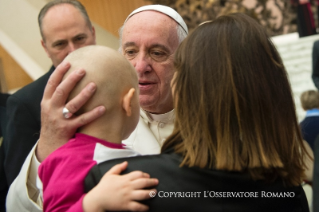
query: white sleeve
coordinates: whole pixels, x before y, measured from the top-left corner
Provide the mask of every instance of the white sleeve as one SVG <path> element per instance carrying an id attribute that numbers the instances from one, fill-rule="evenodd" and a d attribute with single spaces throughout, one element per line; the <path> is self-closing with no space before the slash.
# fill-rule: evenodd
<path id="1" fill-rule="evenodd" d="M 40 164 L 36 158 L 35 154 L 35 150 L 38 144 L 35 145 L 27 157 L 21 169 L 19 174 L 10 186 L 6 201 L 6 207 L 8 212 L 24 211 L 37 212 L 42 212 L 42 198 L 39 190 L 37 187 L 37 175 L 38 177 L 37 171 Z"/>

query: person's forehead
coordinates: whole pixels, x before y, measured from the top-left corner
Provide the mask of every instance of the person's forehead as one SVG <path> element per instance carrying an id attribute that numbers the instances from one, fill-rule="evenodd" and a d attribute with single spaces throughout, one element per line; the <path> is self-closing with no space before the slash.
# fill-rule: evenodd
<path id="1" fill-rule="evenodd" d="M 170 46 L 177 42 L 177 23 L 172 19 L 168 16 L 159 12 L 155 11 L 144 11 L 134 15 L 125 23 L 123 31 L 123 36 L 122 40 L 124 45 L 128 44 L 133 45 L 133 44 L 138 45 L 139 42 L 144 45 L 168 45 Z"/>
<path id="2" fill-rule="evenodd" d="M 80 11 L 72 5 L 71 4 L 63 3 L 65 4 L 61 4 L 55 5 L 48 9 L 48 10 L 44 16 L 43 20 L 44 19 L 49 19 L 53 17 L 57 17 L 61 16 L 68 15 L 80 14 Z"/>
<path id="3" fill-rule="evenodd" d="M 74 35 L 83 33 L 83 29 L 85 29 L 85 27 L 89 27 L 85 19 L 79 10 L 72 5 L 68 4 L 60 4 L 62 5 L 57 5 L 49 9 L 47 13 L 45 15 L 43 19 L 42 26 L 42 32 L 46 38 L 50 37 L 54 37 L 58 35 L 59 33 L 61 36 L 64 34 L 65 30 L 72 30 L 74 31 Z M 67 29 L 64 27 L 68 26 Z"/>
<path id="4" fill-rule="evenodd" d="M 155 24 L 154 22 L 160 22 L 164 21 L 164 22 L 172 24 L 177 25 L 177 22 L 173 19 L 167 15 L 157 11 L 150 10 L 146 10 L 135 14 L 130 17 L 125 23 L 124 27 L 124 29 L 126 25 L 134 23 L 135 24 L 139 24 L 140 21 L 145 22 L 149 22 Z M 141 23 L 140 23 L 141 26 L 143 24 Z"/>
<path id="5" fill-rule="evenodd" d="M 83 24 L 86 24 L 86 20 L 85 19 L 79 10 L 72 5 L 70 4 L 58 4 L 60 5 L 56 5 L 50 8 L 44 16 L 43 19 L 42 24 L 42 28 L 47 28 L 53 24 L 60 24 L 58 23 L 62 20 L 73 20 L 79 22 L 83 22 Z"/>
<path id="6" fill-rule="evenodd" d="M 168 16 L 178 23 L 186 33 L 187 35 L 188 33 L 188 28 L 182 17 L 176 11 L 170 7 L 162 5 L 157 4 L 155 5 L 148 5 L 138 8 L 131 13 L 126 19 L 124 23 L 125 23 L 134 15 L 144 11 L 156 11 Z"/>

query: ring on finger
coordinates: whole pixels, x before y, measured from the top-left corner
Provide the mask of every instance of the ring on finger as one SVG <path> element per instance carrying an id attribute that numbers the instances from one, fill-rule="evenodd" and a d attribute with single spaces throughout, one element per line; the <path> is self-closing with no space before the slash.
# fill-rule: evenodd
<path id="1" fill-rule="evenodd" d="M 64 107 L 62 112 L 64 117 L 64 118 L 68 119 L 71 118 L 73 114 L 65 107 Z"/>

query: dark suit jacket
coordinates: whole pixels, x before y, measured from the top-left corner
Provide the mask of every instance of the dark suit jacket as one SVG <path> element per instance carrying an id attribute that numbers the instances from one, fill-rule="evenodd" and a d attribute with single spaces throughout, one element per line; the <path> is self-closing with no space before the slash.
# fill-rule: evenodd
<path id="1" fill-rule="evenodd" d="M 8 94 L 0 93 L 0 137 L 5 137 L 6 115 L 6 102 L 8 98 L 10 95 Z M 5 211 L 5 200 L 8 188 L 8 186 L 6 182 L 6 179 L 4 174 L 1 174 L 0 177 L 0 210 L 1 212 Z M 1 145 L 0 148 L 0 170 L 4 171 L 2 170 L 4 170 L 3 164 L 4 166 L 4 156 L 3 145 Z"/>
<path id="2" fill-rule="evenodd" d="M 319 41 L 315 41 L 313 45 L 312 54 L 312 79 L 314 83 L 314 84 L 319 91 Z"/>
<path id="3" fill-rule="evenodd" d="M 302 134 L 304 140 L 306 140 L 309 145 L 314 152 L 314 143 L 316 138 L 319 134 L 319 116 L 308 116 L 310 117 L 306 117 L 303 121 L 300 122 L 300 126 Z"/>
<path id="4" fill-rule="evenodd" d="M 6 104 L 8 97 L 9 99 L 10 94 L 2 93 L 0 93 L 0 137 L 4 137 L 5 132 L 6 120 Z"/>
<path id="5" fill-rule="evenodd" d="M 233 172 L 221 171 L 213 169 L 201 169 L 194 167 L 179 167 L 182 157 L 176 154 L 171 149 L 159 155 L 151 156 L 145 156 L 107 161 L 93 167 L 85 179 L 85 188 L 87 192 L 95 186 L 100 180 L 104 173 L 108 171 L 112 166 L 123 161 L 128 161 L 128 167 L 124 174 L 136 170 L 140 170 L 144 172 L 149 173 L 151 177 L 155 177 L 159 179 L 159 183 L 156 197 L 143 202 L 150 206 L 150 211 L 203 211 L 226 212 L 230 211 L 243 212 L 272 212 L 276 211 L 281 212 L 304 212 L 309 210 L 305 194 L 301 186 L 293 187 L 285 187 L 280 179 L 268 184 L 263 181 L 253 181 L 248 174 Z M 229 197 L 234 194 L 237 197 Z M 280 196 L 285 194 L 286 197 Z"/>
<path id="6" fill-rule="evenodd" d="M 26 157 L 38 139 L 40 131 L 41 125 L 40 113 L 41 111 L 40 105 L 45 87 L 50 76 L 53 72 L 55 68 L 52 66 L 50 70 L 40 78 L 24 87 L 12 95 L 7 101 L 7 125 L 6 136 L 4 139 L 4 148 L 5 156 L 4 167 L 8 185 L 11 184 L 18 174 Z"/>
<path id="7" fill-rule="evenodd" d="M 314 163 L 313 180 L 312 184 L 313 192 L 313 212 L 319 212 L 319 175 L 319 136 L 318 136 L 315 141 L 314 148 Z"/>

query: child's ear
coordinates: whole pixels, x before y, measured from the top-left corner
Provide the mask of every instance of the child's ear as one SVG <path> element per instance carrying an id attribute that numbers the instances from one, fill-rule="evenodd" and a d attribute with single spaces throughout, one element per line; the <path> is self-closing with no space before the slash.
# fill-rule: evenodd
<path id="1" fill-rule="evenodd" d="M 132 101 L 135 91 L 134 87 L 133 89 L 132 87 L 125 95 L 123 98 L 123 104 L 122 106 L 127 116 L 131 116 L 132 114 L 132 109 L 131 105 Z"/>

